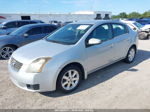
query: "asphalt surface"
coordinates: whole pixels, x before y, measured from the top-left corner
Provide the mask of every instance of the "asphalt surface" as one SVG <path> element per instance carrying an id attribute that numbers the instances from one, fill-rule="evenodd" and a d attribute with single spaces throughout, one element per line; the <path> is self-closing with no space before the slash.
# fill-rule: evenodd
<path id="1" fill-rule="evenodd" d="M 56 92 L 38 93 L 32 93 L 21 89 L 17 87 L 11 82 L 9 78 L 9 74 L 7 70 L 7 61 L 3 60 L 0 60 L 0 109 L 57 109 L 150 109 L 150 40 L 139 41 L 139 50 L 135 62 L 131 64 L 127 64 L 123 62 L 119 62 L 112 65 L 96 72 L 90 75 L 87 80 L 83 81 L 81 85 L 76 91 L 72 93 L 67 95 L 60 93 Z"/>

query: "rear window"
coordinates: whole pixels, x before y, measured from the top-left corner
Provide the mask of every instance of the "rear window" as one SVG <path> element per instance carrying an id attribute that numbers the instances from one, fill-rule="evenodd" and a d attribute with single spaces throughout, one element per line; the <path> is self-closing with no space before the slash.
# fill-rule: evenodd
<path id="1" fill-rule="evenodd" d="M 17 22 L 17 26 L 19 27 L 29 24 L 29 22 L 25 21 L 19 21 L 21 22 Z"/>
<path id="2" fill-rule="evenodd" d="M 112 24 L 113 29 L 114 37 L 122 35 L 128 33 L 127 27 L 125 25 L 117 24 Z"/>
<path id="3" fill-rule="evenodd" d="M 44 26 L 43 29 L 43 33 L 50 33 L 57 29 L 56 27 L 52 26 Z"/>
<path id="4" fill-rule="evenodd" d="M 28 22 L 31 24 L 36 24 L 38 22 L 32 21 Z"/>
<path id="5" fill-rule="evenodd" d="M 15 22 L 8 22 L 10 23 L 6 23 L 5 26 L 8 28 L 16 28 L 17 27 L 17 23 Z"/>

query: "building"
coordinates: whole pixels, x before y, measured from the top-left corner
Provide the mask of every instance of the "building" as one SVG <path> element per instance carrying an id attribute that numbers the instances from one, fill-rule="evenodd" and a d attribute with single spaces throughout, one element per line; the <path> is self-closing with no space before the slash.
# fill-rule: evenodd
<path id="1" fill-rule="evenodd" d="M 25 14 L 21 13 L 7 14 L 1 13 L 0 16 L 0 22 L 2 22 L 8 20 L 31 20 L 29 19 L 34 20 L 41 20 L 47 23 L 49 23 L 51 21 L 59 21 L 63 22 L 72 21 L 87 20 L 92 20 L 97 19 L 95 20 L 102 19 L 110 19 L 112 15 L 112 13 L 107 11 L 81 11 L 77 12 L 63 14 L 59 13 L 39 14 Z"/>

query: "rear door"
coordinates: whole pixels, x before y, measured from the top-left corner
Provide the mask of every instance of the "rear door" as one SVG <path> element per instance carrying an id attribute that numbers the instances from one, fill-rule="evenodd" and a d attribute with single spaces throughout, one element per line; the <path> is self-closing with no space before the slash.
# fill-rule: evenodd
<path id="1" fill-rule="evenodd" d="M 128 26 L 126 26 L 122 24 L 114 23 L 113 25 L 112 23 L 113 35 L 115 42 L 114 46 L 115 50 L 114 55 L 115 53 L 115 60 L 121 59 L 121 58 L 125 57 L 126 54 L 130 44 L 130 38 L 129 31 L 127 27 Z"/>

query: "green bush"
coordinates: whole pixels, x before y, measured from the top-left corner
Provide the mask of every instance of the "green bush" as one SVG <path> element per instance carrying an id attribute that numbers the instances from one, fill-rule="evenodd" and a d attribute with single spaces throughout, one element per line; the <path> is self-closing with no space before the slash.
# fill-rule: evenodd
<path id="1" fill-rule="evenodd" d="M 113 14 L 112 19 L 116 19 L 123 18 L 121 19 L 130 18 L 150 18 L 150 10 L 148 11 L 147 11 L 143 13 L 142 14 L 137 12 L 133 12 L 128 14 L 125 12 L 123 12 L 117 15 L 114 15 Z"/>

